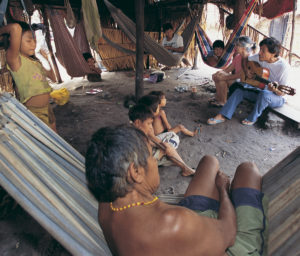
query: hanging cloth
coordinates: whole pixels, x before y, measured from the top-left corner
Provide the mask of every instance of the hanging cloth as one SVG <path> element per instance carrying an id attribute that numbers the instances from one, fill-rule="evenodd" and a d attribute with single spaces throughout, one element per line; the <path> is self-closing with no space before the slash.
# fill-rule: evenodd
<path id="1" fill-rule="evenodd" d="M 267 2 L 263 4 L 263 9 L 262 16 L 267 18 L 269 19 L 273 19 L 282 15 L 287 12 L 289 12 L 293 11 L 294 7 L 294 0 L 268 0 Z"/>
<path id="2" fill-rule="evenodd" d="M 101 26 L 97 3 L 96 0 L 82 0 L 82 10 L 84 21 L 84 25 L 86 34 L 88 41 L 90 44 L 91 48 L 98 52 L 98 43 L 99 39 L 102 35 L 102 31 Z"/>
<path id="3" fill-rule="evenodd" d="M 181 54 L 174 54 L 170 52 L 160 44 L 153 39 L 148 35 L 144 32 L 144 44 L 145 52 L 151 54 L 155 57 L 158 62 L 168 66 L 175 66 L 179 64 L 184 54 L 187 50 L 192 39 L 195 29 L 196 25 L 199 21 L 199 16 L 195 16 L 190 22 L 185 29 L 181 35 L 183 38 L 184 48 L 184 52 Z M 137 42 L 136 41 L 136 26 L 134 22 L 129 18 L 119 9 L 112 5 L 108 0 L 104 0 L 107 7 L 115 21 L 118 25 L 133 43 Z"/>
<path id="4" fill-rule="evenodd" d="M 72 29 L 76 26 L 76 19 L 74 15 L 74 13 L 70 4 L 69 0 L 64 0 L 64 4 L 66 9 L 67 16 L 66 14 L 66 23 L 69 28 Z"/>
<path id="5" fill-rule="evenodd" d="M 79 49 L 81 53 L 90 52 L 90 49 L 88 41 L 86 35 L 84 27 L 84 23 L 83 18 L 76 24 L 73 38 L 75 43 Z"/>
<path id="6" fill-rule="evenodd" d="M 90 73 L 94 73 L 90 69 L 87 63 L 83 57 L 81 52 L 79 50 L 65 24 L 64 20 L 63 15 L 60 15 L 58 10 L 54 10 L 52 9 L 46 8 L 47 15 L 49 18 L 53 32 L 54 39 L 56 50 L 56 55 L 61 64 L 65 67 L 68 74 L 72 77 L 80 77 Z"/>
<path id="7" fill-rule="evenodd" d="M 257 4 L 258 0 L 252 0 L 248 7 L 245 11 L 241 19 L 234 29 L 230 36 L 230 37 L 226 45 L 222 55 L 218 61 L 218 63 L 214 65 L 210 65 L 211 66 L 217 68 L 221 68 L 226 67 L 229 63 L 233 54 L 235 43 L 235 42 L 239 36 L 240 37 L 243 31 L 246 26 L 251 15 Z M 201 28 L 199 24 L 197 24 L 195 35 L 196 35 L 196 40 L 203 60 L 208 66 L 209 64 L 206 62 L 206 58 L 208 53 L 213 50 L 211 41 L 208 37 L 204 30 Z"/>

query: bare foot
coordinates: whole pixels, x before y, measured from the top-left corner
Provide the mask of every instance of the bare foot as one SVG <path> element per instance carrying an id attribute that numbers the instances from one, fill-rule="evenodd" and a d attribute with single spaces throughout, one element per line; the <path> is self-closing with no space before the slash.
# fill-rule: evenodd
<path id="1" fill-rule="evenodd" d="M 195 174 L 195 170 L 191 168 L 186 168 L 182 170 L 181 175 L 185 177 L 194 175 Z"/>
<path id="2" fill-rule="evenodd" d="M 193 133 L 192 137 L 193 136 L 194 136 L 201 132 L 201 127 L 197 127 Z"/>

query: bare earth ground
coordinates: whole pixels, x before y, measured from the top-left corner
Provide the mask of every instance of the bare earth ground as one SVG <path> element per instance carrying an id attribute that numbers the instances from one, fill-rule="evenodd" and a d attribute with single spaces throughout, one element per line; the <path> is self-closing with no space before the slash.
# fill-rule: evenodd
<path id="1" fill-rule="evenodd" d="M 153 90 L 163 90 L 167 98 L 167 105 L 165 109 L 169 122 L 173 125 L 181 123 L 192 131 L 199 125 L 201 132 L 195 137 L 188 137 L 180 134 L 181 141 L 178 149 L 179 153 L 187 164 L 195 168 L 199 160 L 206 154 L 214 155 L 219 159 L 222 170 L 232 177 L 237 166 L 244 161 L 254 161 L 263 175 L 296 148 L 300 143 L 300 130 L 296 129 L 296 124 L 290 121 L 284 121 L 271 113 L 266 123 L 267 129 L 263 124 L 250 127 L 239 124 L 248 114 L 252 106 L 247 101 L 239 106 L 232 120 L 215 126 L 210 126 L 205 123 L 207 119 L 217 114 L 220 109 L 208 107 L 208 98 L 212 96 L 214 87 L 210 80 L 212 71 L 202 70 L 191 70 L 182 75 L 185 70 L 176 68 L 168 71 L 166 79 L 159 83 L 144 82 L 145 94 Z M 89 83 L 85 80 L 79 79 L 65 84 L 69 89 L 79 87 L 71 92 L 70 102 L 63 106 L 56 106 L 54 109 L 57 120 L 58 133 L 81 153 L 85 154 L 87 142 L 95 131 L 100 127 L 128 123 L 128 109 L 123 107 L 124 97 L 129 94 L 134 94 L 135 74 L 132 72 L 104 73 L 102 83 Z M 18 207 L 0 222 L 0 255 L 69 255 L 66 251 L 23 210 Z M 181 176 L 179 168 L 174 166 L 159 168 L 161 179 L 161 184 L 158 194 L 166 193 L 173 194 L 184 193 L 191 178 Z M 192 96 L 191 92 L 178 92 L 173 88 L 177 86 L 197 86 L 197 95 Z M 92 88 L 100 88 L 104 91 L 93 96 L 85 94 Z M 205 85 L 199 85 L 206 82 L 210 82 Z M 177 80 L 177 75 L 181 75 Z"/>

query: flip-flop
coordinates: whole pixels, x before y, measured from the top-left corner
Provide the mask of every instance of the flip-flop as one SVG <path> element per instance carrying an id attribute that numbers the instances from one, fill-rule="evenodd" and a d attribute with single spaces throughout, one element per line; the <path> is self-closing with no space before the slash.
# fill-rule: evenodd
<path id="1" fill-rule="evenodd" d="M 209 97 L 208 102 L 210 102 L 216 101 L 216 98 L 214 97 L 210 98 Z"/>
<path id="2" fill-rule="evenodd" d="M 104 90 L 97 88 L 93 88 L 95 89 L 92 89 L 88 91 L 86 91 L 86 94 L 93 95 L 101 92 Z"/>
<path id="3" fill-rule="evenodd" d="M 212 125 L 214 125 L 225 122 L 225 120 L 220 119 L 210 118 L 209 120 L 208 118 L 207 124 Z"/>
<path id="4" fill-rule="evenodd" d="M 246 119 L 244 119 L 241 123 L 244 125 L 251 126 L 256 122 L 252 122 Z"/>

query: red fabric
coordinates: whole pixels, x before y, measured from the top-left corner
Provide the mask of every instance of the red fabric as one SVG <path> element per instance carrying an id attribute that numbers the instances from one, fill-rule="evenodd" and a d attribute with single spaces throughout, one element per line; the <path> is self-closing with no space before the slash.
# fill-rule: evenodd
<path id="1" fill-rule="evenodd" d="M 63 16 L 59 14 L 58 10 L 54 10 L 46 8 L 47 14 L 50 20 L 51 26 L 53 33 L 56 50 L 56 55 L 60 62 L 66 69 L 67 73 L 72 77 L 80 77 L 90 73 L 94 73 L 89 67 L 87 63 L 83 57 L 82 54 L 73 39 L 65 24 Z"/>
<path id="2" fill-rule="evenodd" d="M 270 0 L 263 4 L 263 11 L 262 16 L 267 18 L 269 19 L 273 19 L 284 14 L 284 13 L 293 11 L 294 7 L 294 0 Z"/>
<path id="3" fill-rule="evenodd" d="M 87 39 L 83 22 L 83 18 L 82 18 L 79 23 L 76 24 L 73 39 L 74 37 L 74 41 L 78 47 L 81 52 L 81 53 L 90 52 L 90 49 L 89 44 Z"/>

